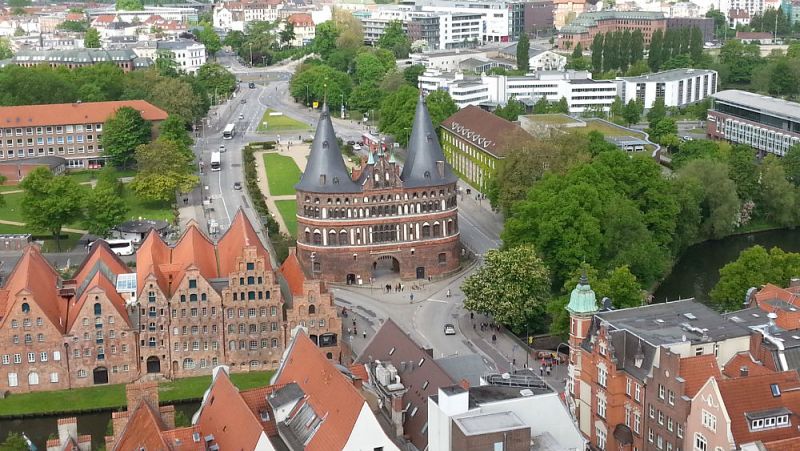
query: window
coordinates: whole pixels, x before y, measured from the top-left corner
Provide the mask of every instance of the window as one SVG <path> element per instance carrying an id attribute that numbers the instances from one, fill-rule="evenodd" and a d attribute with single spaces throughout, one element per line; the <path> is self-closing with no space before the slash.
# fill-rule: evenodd
<path id="1" fill-rule="evenodd" d="M 703 426 L 712 431 L 716 432 L 716 416 L 705 410 L 702 410 L 702 422 Z"/>
<path id="2" fill-rule="evenodd" d="M 631 426 L 631 411 L 629 407 L 626 407 L 625 410 L 625 425 L 629 427 Z"/>
<path id="3" fill-rule="evenodd" d="M 682 423 L 678 423 L 677 426 L 677 435 L 679 438 L 683 438 L 683 427 Z"/>
<path id="4" fill-rule="evenodd" d="M 664 400 L 665 398 L 666 389 L 665 389 L 664 385 L 660 384 L 658 384 L 658 395 L 659 399 Z"/>
<path id="5" fill-rule="evenodd" d="M 626 378 L 626 394 L 629 396 L 631 396 L 631 390 L 632 382 L 630 378 Z"/>
<path id="6" fill-rule="evenodd" d="M 640 402 L 641 387 L 637 382 L 635 385 L 635 394 L 634 399 L 638 402 Z"/>
<path id="7" fill-rule="evenodd" d="M 59 361 L 61 360 L 60 351 L 53 351 L 53 360 L 55 361 Z"/>
<path id="8" fill-rule="evenodd" d="M 7 365 L 10 364 L 10 355 L 3 355 L 2 358 L 2 363 L 3 365 Z"/>
<path id="9" fill-rule="evenodd" d="M 38 373 L 34 372 L 30 372 L 28 376 L 28 384 L 31 385 L 38 385 L 39 383 L 39 378 Z"/>
<path id="10" fill-rule="evenodd" d="M 33 363 L 36 361 L 35 356 L 36 358 L 36 354 L 32 352 L 28 353 L 28 361 L 29 363 Z"/>
<path id="11" fill-rule="evenodd" d="M 195 279 L 189 279 L 189 283 L 188 281 L 189 287 L 190 289 L 194 289 L 197 288 L 197 280 Z"/>
<path id="12" fill-rule="evenodd" d="M 672 418 L 668 416 L 667 421 L 667 427 L 670 432 L 672 432 L 674 427 L 674 423 Z"/>
<path id="13" fill-rule="evenodd" d="M 80 378 L 84 378 L 88 375 L 87 374 L 86 370 L 82 369 L 78 371 L 78 377 Z"/>
<path id="14" fill-rule="evenodd" d="M 41 352 L 40 355 L 40 361 L 43 362 L 47 362 L 48 360 L 48 353 L 46 352 Z"/>
<path id="15" fill-rule="evenodd" d="M 673 406 L 674 406 L 675 398 L 675 393 L 671 390 L 669 390 L 668 393 L 668 403 Z"/>
<path id="16" fill-rule="evenodd" d="M 695 433 L 694 440 L 694 450 L 697 451 L 707 451 L 707 440 L 703 435 L 699 433 Z"/>
<path id="17" fill-rule="evenodd" d="M 604 397 L 598 396 L 597 401 L 597 412 L 600 417 L 605 418 L 606 416 L 606 400 Z"/>
<path id="18" fill-rule="evenodd" d="M 59 381 L 59 374 L 56 372 L 51 372 L 50 375 L 50 382 L 53 383 L 58 383 Z"/>
<path id="19" fill-rule="evenodd" d="M 8 376 L 8 384 L 10 387 L 14 387 L 18 386 L 18 380 L 17 373 L 9 373 Z"/>
<path id="20" fill-rule="evenodd" d="M 641 421 L 641 415 L 638 411 L 634 413 L 634 421 L 633 428 L 634 432 L 638 434 L 640 433 Z"/>
<path id="21" fill-rule="evenodd" d="M 606 447 L 607 435 L 605 430 L 599 427 L 597 429 L 596 427 L 597 439 L 597 445 L 600 450 L 605 450 Z"/>
<path id="22" fill-rule="evenodd" d="M 665 417 L 663 412 L 660 409 L 658 412 L 658 423 L 663 426 Z"/>
<path id="23" fill-rule="evenodd" d="M 14 354 L 14 363 L 16 364 L 20 364 L 21 362 L 21 354 Z"/>
<path id="24" fill-rule="evenodd" d="M 598 370 L 598 384 L 602 386 L 602 387 L 606 387 L 607 383 L 607 371 L 605 367 L 599 365 Z"/>
<path id="25" fill-rule="evenodd" d="M 651 443 L 655 442 L 654 441 L 654 432 L 652 428 L 649 428 L 648 431 L 648 441 Z"/>
<path id="26" fill-rule="evenodd" d="M 653 405 L 651 403 L 649 406 L 649 417 L 652 419 L 656 418 L 655 417 L 655 409 Z"/>

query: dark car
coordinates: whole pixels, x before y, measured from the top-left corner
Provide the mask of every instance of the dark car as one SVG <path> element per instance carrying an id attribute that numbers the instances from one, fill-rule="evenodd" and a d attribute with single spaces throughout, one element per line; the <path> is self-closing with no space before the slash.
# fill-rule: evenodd
<path id="1" fill-rule="evenodd" d="M 234 190 L 240 190 L 242 189 L 242 185 L 241 182 L 235 182 L 233 186 Z"/>
<path id="2" fill-rule="evenodd" d="M 254 89 L 255 87 L 255 83 L 251 82 L 248 85 L 248 86 L 250 89 Z"/>
<path id="3" fill-rule="evenodd" d="M 347 144 L 352 146 L 356 144 L 356 142 L 352 140 L 348 141 L 347 140 Z"/>
<path id="4" fill-rule="evenodd" d="M 242 104 L 246 104 L 247 102 L 247 100 L 243 98 L 243 99 L 240 100 L 241 105 Z"/>

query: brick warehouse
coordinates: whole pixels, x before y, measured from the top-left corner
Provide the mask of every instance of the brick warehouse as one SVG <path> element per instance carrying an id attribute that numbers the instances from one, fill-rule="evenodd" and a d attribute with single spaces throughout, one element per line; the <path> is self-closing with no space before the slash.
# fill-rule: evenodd
<path id="1" fill-rule="evenodd" d="M 227 364 L 235 371 L 275 369 L 294 332 L 302 327 L 329 359 L 340 361 L 339 337 L 342 325 L 332 298 L 324 283 L 307 277 L 293 252 L 278 270 L 273 269 L 268 253 L 245 214 L 239 211 L 230 228 L 215 244 L 192 223 L 173 247 L 164 243 L 156 233 L 149 234 L 136 255 L 136 273 L 132 271 L 103 244 L 95 247 L 71 279 L 64 280 L 42 256 L 37 246 L 28 246 L 0 292 L 0 379 L 10 392 L 46 391 L 111 383 L 128 383 L 149 372 L 172 378 L 210 374 L 214 365 Z"/>
<path id="2" fill-rule="evenodd" d="M 457 209 L 457 180 L 443 154 L 423 97 L 417 105 L 408 147 L 409 151 L 405 166 L 401 166 L 384 148 L 370 154 L 368 160 L 349 174 L 339 150 L 327 105 L 323 107 L 306 168 L 296 188 L 298 229 L 297 254 L 305 268 L 315 276 L 325 280 L 358 284 L 370 282 L 371 278 L 383 273 L 397 273 L 401 279 L 421 279 L 451 273 L 459 267 L 460 248 Z"/>

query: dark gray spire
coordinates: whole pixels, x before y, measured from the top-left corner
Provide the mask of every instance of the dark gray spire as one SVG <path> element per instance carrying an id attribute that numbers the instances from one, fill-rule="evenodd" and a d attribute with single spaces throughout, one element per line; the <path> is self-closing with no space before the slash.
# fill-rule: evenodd
<path id="1" fill-rule="evenodd" d="M 408 146 L 408 156 L 401 174 L 401 178 L 406 187 L 434 186 L 455 182 L 456 178 L 446 160 L 437 138 L 436 130 L 431 120 L 424 98 L 420 96 L 417 105 Z"/>
<path id="2" fill-rule="evenodd" d="M 299 182 L 295 187 L 297 190 L 322 193 L 349 193 L 360 192 L 360 187 L 352 179 L 344 163 L 336 138 L 327 104 L 324 103 L 305 170 Z"/>

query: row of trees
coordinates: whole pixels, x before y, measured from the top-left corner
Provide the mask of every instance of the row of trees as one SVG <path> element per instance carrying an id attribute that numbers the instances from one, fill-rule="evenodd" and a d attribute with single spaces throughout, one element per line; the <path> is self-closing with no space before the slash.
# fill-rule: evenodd
<path id="1" fill-rule="evenodd" d="M 703 49 L 703 36 L 701 31 L 698 27 L 669 28 L 664 34 L 661 30 L 657 30 L 653 33 L 648 53 L 648 64 L 651 70 L 655 71 L 686 67 L 701 64 L 704 56 Z"/>
<path id="2" fill-rule="evenodd" d="M 229 32 L 226 36 L 223 44 L 231 47 L 242 60 L 250 62 L 253 66 L 267 66 L 291 57 L 296 58 L 308 54 L 311 49 L 303 47 L 293 49 L 291 45 L 295 38 L 294 27 L 292 23 L 277 20 L 273 22 L 261 21 L 248 22 L 244 32 L 236 30 Z M 198 35 L 199 40 L 203 41 L 205 36 L 212 34 L 216 35 L 212 28 L 209 24 L 209 30 Z"/>
<path id="3" fill-rule="evenodd" d="M 595 36 L 591 45 L 591 67 L 593 71 L 598 73 L 602 72 L 617 71 L 626 72 L 630 66 L 643 59 L 644 51 L 644 39 L 641 30 L 632 31 L 628 30 L 603 33 L 600 33 Z M 579 49 L 579 44 L 573 52 L 573 57 Z"/>

